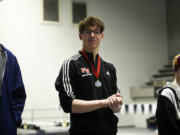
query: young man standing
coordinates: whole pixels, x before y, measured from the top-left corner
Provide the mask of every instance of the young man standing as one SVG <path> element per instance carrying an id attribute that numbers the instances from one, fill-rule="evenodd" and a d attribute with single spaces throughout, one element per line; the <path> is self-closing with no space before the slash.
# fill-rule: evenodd
<path id="1" fill-rule="evenodd" d="M 112 64 L 105 61 L 100 57 L 99 52 L 99 48 L 100 42 L 104 36 L 103 32 L 104 30 L 104 23 L 97 18 L 93 17 L 89 17 L 82 20 L 79 24 L 79 37 L 83 44 L 82 50 L 79 51 L 79 53 L 66 60 L 63 64 L 55 83 L 55 87 L 59 93 L 60 103 L 62 107 L 65 112 L 70 113 L 70 123 L 71 121 L 70 130 L 70 135 L 116 135 L 117 131 L 118 118 L 113 114 L 119 111 L 122 104 L 122 98 L 119 93 L 119 90 L 117 86 L 116 70 Z"/>

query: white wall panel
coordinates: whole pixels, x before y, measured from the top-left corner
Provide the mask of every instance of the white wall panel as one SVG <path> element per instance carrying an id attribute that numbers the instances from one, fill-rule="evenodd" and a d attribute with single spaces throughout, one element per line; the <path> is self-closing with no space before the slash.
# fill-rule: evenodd
<path id="1" fill-rule="evenodd" d="M 60 0 L 60 19 L 61 21 L 59 25 L 49 24 L 42 23 L 42 4 L 41 0 L 5 0 L 0 3 L 0 42 L 15 53 L 19 61 L 22 71 L 24 81 L 27 93 L 27 101 L 25 109 L 50 108 L 58 108 L 59 101 L 57 93 L 54 87 L 54 83 L 64 59 L 69 57 L 76 53 L 82 47 L 81 42 L 78 38 L 78 25 L 72 25 L 71 0 Z M 133 86 L 139 86 L 161 67 L 168 62 L 167 55 L 166 19 L 165 0 L 87 0 L 87 14 L 90 15 L 99 17 L 105 22 L 105 35 L 101 45 L 100 55 L 108 61 L 111 61 L 115 65 L 117 70 L 118 84 L 121 90 L 126 103 L 131 102 L 129 95 L 129 88 Z"/>

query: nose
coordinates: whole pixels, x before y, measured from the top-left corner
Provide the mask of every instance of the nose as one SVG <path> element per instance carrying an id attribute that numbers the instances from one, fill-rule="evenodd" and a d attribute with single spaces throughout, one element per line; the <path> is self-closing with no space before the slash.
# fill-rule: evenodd
<path id="1" fill-rule="evenodd" d="M 91 36 L 95 36 L 94 32 L 92 31 L 90 35 Z"/>

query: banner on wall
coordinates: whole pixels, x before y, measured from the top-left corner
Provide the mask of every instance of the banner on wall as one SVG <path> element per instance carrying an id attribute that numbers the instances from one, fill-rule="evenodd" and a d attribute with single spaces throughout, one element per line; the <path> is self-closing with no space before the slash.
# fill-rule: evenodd
<path id="1" fill-rule="evenodd" d="M 121 108 L 120 113 L 121 115 L 128 114 L 137 114 L 142 115 L 142 114 L 146 115 L 148 114 L 152 114 L 154 115 L 156 111 L 156 108 L 157 104 L 155 103 L 151 104 L 147 103 L 142 104 L 140 103 L 136 104 L 123 104 Z"/>

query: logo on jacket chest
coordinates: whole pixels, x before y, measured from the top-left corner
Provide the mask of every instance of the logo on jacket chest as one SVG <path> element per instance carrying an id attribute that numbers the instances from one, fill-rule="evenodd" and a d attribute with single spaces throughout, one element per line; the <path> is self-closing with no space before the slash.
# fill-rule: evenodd
<path id="1" fill-rule="evenodd" d="M 93 75 L 91 74 L 89 69 L 89 68 L 82 67 L 84 68 L 81 68 L 82 77 L 89 76 Z"/>

